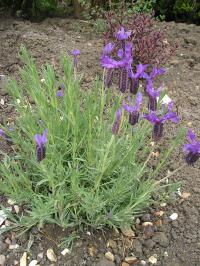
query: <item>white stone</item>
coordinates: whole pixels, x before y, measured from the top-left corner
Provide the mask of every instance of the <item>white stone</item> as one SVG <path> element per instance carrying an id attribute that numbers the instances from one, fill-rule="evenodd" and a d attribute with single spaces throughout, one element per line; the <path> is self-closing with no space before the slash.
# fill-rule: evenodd
<path id="1" fill-rule="evenodd" d="M 178 218 L 178 214 L 176 213 L 172 213 L 174 214 L 171 214 L 169 218 L 174 221 L 175 220 Z"/>
<path id="2" fill-rule="evenodd" d="M 65 249 L 61 251 L 61 253 L 64 257 L 66 254 L 70 254 L 70 250 L 67 248 L 65 248 Z"/>
<path id="3" fill-rule="evenodd" d="M 3 255 L 0 255 L 0 265 L 3 266 L 4 266 L 6 259 L 7 258 Z"/>
<path id="4" fill-rule="evenodd" d="M 27 252 L 24 252 L 21 258 L 20 259 L 20 266 L 27 266 Z"/>
<path id="5" fill-rule="evenodd" d="M 105 255 L 106 259 L 108 259 L 110 261 L 114 261 L 115 260 L 114 255 L 110 252 L 106 252 Z"/>
<path id="6" fill-rule="evenodd" d="M 38 265 L 38 261 L 36 260 L 32 260 L 29 264 L 29 266 L 37 266 Z"/>
<path id="7" fill-rule="evenodd" d="M 157 256 L 153 255 L 154 256 L 149 257 L 148 261 L 152 264 L 153 264 L 153 265 L 157 263 Z"/>
<path id="8" fill-rule="evenodd" d="M 17 244 L 12 244 L 10 245 L 9 246 L 10 251 L 11 250 L 19 248 L 19 245 Z"/>
<path id="9" fill-rule="evenodd" d="M 47 250 L 47 257 L 49 260 L 49 261 L 53 262 L 57 262 L 57 258 L 52 248 L 51 248 Z"/>

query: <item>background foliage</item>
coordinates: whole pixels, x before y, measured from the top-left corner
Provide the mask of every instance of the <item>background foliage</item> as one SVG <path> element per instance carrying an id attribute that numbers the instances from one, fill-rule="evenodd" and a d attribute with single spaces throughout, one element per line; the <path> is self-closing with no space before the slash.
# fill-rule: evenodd
<path id="1" fill-rule="evenodd" d="M 122 1 L 116 0 L 107 0 L 109 1 L 101 0 L 0 0 L 0 6 L 11 8 L 11 9 L 15 15 L 18 10 L 22 11 L 23 16 L 29 17 L 54 16 L 73 15 L 80 18 L 87 13 L 87 17 L 98 17 L 102 10 L 107 10 L 116 9 L 121 10 L 122 7 L 126 9 L 127 13 L 140 12 L 150 13 L 153 10 L 155 10 L 157 16 L 166 17 L 166 19 L 171 20 L 171 19 L 198 22 L 200 21 L 200 2 L 197 0 L 126 0 Z"/>

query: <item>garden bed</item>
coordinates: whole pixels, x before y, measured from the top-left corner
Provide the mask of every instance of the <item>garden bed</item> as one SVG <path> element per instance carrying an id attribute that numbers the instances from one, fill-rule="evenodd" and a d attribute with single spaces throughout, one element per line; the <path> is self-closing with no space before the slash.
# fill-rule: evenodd
<path id="1" fill-rule="evenodd" d="M 46 256 L 47 249 L 51 248 L 55 251 L 58 261 L 53 265 L 109 265 L 119 265 L 127 257 L 134 256 L 139 260 L 133 265 L 145 265 L 144 260 L 148 263 L 149 257 L 157 255 L 157 265 L 170 266 L 200 265 L 200 253 L 199 249 L 200 243 L 199 210 L 200 206 L 199 194 L 200 190 L 199 168 L 198 164 L 194 167 L 189 167 L 175 175 L 175 180 L 183 181 L 180 195 L 175 194 L 173 201 L 165 206 L 153 206 L 138 221 L 138 225 L 134 232 L 137 237 L 130 237 L 114 232 L 96 232 L 89 229 L 81 234 L 71 253 L 64 256 L 60 253 L 64 248 L 58 247 L 57 243 L 67 235 L 73 235 L 72 232 L 64 232 L 56 226 L 47 226 L 41 231 L 34 227 L 29 233 L 18 239 L 8 233 L 6 244 L 3 236 L 0 242 L 0 254 L 6 256 L 6 265 L 16 265 L 26 250 L 29 242 L 34 241 L 30 249 L 30 260 L 38 259 L 40 265 L 49 265 L 54 263 L 48 260 Z M 102 72 L 99 63 L 99 59 L 102 48 L 103 42 L 88 24 L 82 21 L 62 19 L 47 19 L 40 23 L 34 23 L 2 18 L 0 22 L 0 37 L 1 41 L 0 60 L 0 74 L 18 77 L 18 67 L 20 63 L 18 55 L 20 45 L 24 44 L 31 53 L 39 66 L 46 61 L 52 62 L 57 70 L 59 70 L 58 58 L 61 51 L 67 52 L 77 47 L 81 52 L 79 72 L 84 73 L 82 87 L 86 89 L 90 87 L 94 77 Z M 175 55 L 168 64 L 168 71 L 164 78 L 168 88 L 169 96 L 174 99 L 181 119 L 181 124 L 185 126 L 192 126 L 197 133 L 200 128 L 199 121 L 200 111 L 198 107 L 200 92 L 200 52 L 199 48 L 200 42 L 199 36 L 200 28 L 194 25 L 178 24 L 171 22 L 169 26 L 169 39 L 180 41 L 180 47 Z M 9 97 L 0 89 L 1 99 L 1 120 L 5 119 L 10 122 L 14 119 L 14 112 L 9 103 Z M 156 229 L 151 238 L 146 238 L 142 225 L 143 222 L 151 222 L 156 225 Z M 170 170 L 175 170 L 183 160 L 180 155 L 178 159 L 170 157 L 171 163 Z M 115 262 L 110 262 L 104 255 L 109 251 L 115 256 Z M 9 152 L 9 148 L 5 142 L 1 142 L 1 149 L 5 152 Z M 173 221 L 168 217 L 174 213 L 178 213 L 178 218 Z M 155 215 L 155 211 L 164 211 L 163 216 L 159 218 Z M 9 249 L 9 244 L 16 244 L 20 244 L 17 249 Z M 173 132 L 173 127 L 168 126 L 169 130 Z M 2 197 L 2 202 L 7 201 Z M 14 243 L 9 243 L 10 239 Z"/>

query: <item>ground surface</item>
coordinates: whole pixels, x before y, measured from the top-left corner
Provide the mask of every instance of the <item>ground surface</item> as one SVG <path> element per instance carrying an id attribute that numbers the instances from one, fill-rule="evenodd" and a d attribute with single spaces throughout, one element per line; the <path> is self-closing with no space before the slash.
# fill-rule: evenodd
<path id="1" fill-rule="evenodd" d="M 35 228 L 28 234 L 19 239 L 10 234 L 0 237 L 0 266 L 5 258 L 5 265 L 19 265 L 19 261 L 28 245 L 33 238 L 33 243 L 29 251 L 29 261 L 36 260 L 42 265 L 66 265 L 70 266 L 89 265 L 99 266 L 130 265 L 123 263 L 125 257 L 133 255 L 139 259 L 133 265 L 151 265 L 147 260 L 152 256 L 157 257 L 157 265 L 168 266 L 200 266 L 200 164 L 196 166 L 184 169 L 176 175 L 176 180 L 183 180 L 181 191 L 191 194 L 182 194 L 182 198 L 177 197 L 175 201 L 164 207 L 157 206 L 157 210 L 165 212 L 161 218 L 155 218 L 155 209 L 149 210 L 149 215 L 141 217 L 135 230 L 136 238 L 130 238 L 111 232 L 97 233 L 89 231 L 84 233 L 74 247 L 71 254 L 61 255 L 62 248 L 58 248 L 57 243 L 66 233 L 53 226 L 47 227 L 41 233 Z M 99 59 L 102 42 L 89 26 L 87 22 L 83 22 L 64 19 L 47 19 L 39 23 L 34 23 L 12 19 L 2 18 L 0 22 L 0 74 L 17 77 L 19 63 L 18 54 L 20 45 L 24 44 L 36 59 L 39 65 L 45 61 L 51 61 L 57 69 L 60 51 L 69 51 L 75 48 L 81 49 L 80 70 L 84 71 L 83 86 L 88 87 L 96 74 L 100 74 Z M 200 138 L 200 110 L 199 106 L 200 100 L 200 26 L 172 23 L 169 24 L 169 38 L 180 42 L 180 48 L 168 64 L 168 72 L 164 79 L 166 85 L 169 89 L 169 94 L 176 102 L 181 119 L 181 123 L 186 126 L 191 123 Z M 7 120 L 12 120 L 10 113 L 12 112 L 7 95 L 0 88 L 0 98 L 5 100 L 0 106 L 0 122 Z M 157 225 L 152 237 L 146 238 L 141 223 L 150 221 Z M 57 262 L 51 262 L 46 256 L 47 248 L 53 248 L 56 254 Z M 115 262 L 108 261 L 104 256 L 108 250 L 114 255 Z M 182 163 L 181 155 L 178 160 L 172 160 L 172 170 Z M 178 213 L 178 218 L 174 221 L 170 221 L 169 216 L 174 213 Z M 20 246 L 12 250 L 10 244 L 16 244 Z M 6 150 L 5 143 L 0 143 L 1 149 Z M 108 248 L 108 242 L 109 238 L 113 241 Z"/>

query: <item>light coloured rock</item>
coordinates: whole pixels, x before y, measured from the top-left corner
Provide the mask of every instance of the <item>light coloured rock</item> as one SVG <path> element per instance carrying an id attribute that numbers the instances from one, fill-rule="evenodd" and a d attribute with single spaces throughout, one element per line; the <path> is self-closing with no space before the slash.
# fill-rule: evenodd
<path id="1" fill-rule="evenodd" d="M 135 233 L 134 232 L 131 228 L 132 227 L 125 226 L 121 228 L 120 228 L 122 232 L 123 235 L 129 237 L 135 237 Z"/>
<path id="2" fill-rule="evenodd" d="M 181 198 L 186 199 L 189 197 L 190 197 L 191 193 L 187 192 L 183 192 L 181 196 Z"/>
<path id="3" fill-rule="evenodd" d="M 65 248 L 65 249 L 61 251 L 61 253 L 64 257 L 66 254 L 70 254 L 71 253 L 69 249 L 67 248 Z"/>
<path id="4" fill-rule="evenodd" d="M 42 260 L 44 256 L 44 253 L 42 252 L 40 253 L 38 253 L 37 258 L 38 260 Z"/>
<path id="5" fill-rule="evenodd" d="M 153 264 L 154 266 L 157 262 L 157 256 L 155 255 L 152 256 L 148 258 L 150 259 L 148 259 L 149 263 Z"/>
<path id="6" fill-rule="evenodd" d="M 126 262 L 122 262 L 121 266 L 128 266 L 130 265 Z"/>
<path id="7" fill-rule="evenodd" d="M 30 261 L 30 262 L 28 266 L 38 266 L 38 261 L 37 260 L 34 260 Z"/>
<path id="8" fill-rule="evenodd" d="M 51 248 L 47 250 L 47 257 L 49 261 L 53 262 L 57 262 L 57 258 L 52 248 Z"/>
<path id="9" fill-rule="evenodd" d="M 151 222 L 146 222 L 142 223 L 142 226 L 144 227 L 149 226 L 153 226 L 153 223 Z"/>
<path id="10" fill-rule="evenodd" d="M 109 261 L 114 261 L 115 260 L 114 255 L 110 252 L 106 252 L 105 255 L 106 259 L 111 260 Z"/>
<path id="11" fill-rule="evenodd" d="M 3 266 L 5 265 L 6 257 L 4 255 L 0 255 L 0 265 Z"/>
<path id="12" fill-rule="evenodd" d="M 19 245 L 17 244 L 10 244 L 9 247 L 10 250 L 13 250 L 19 248 Z"/>
<path id="13" fill-rule="evenodd" d="M 11 222 L 9 220 L 5 220 L 5 226 L 7 227 L 11 226 Z"/>
<path id="14" fill-rule="evenodd" d="M 166 207 L 167 203 L 161 203 L 160 206 L 162 207 Z"/>
<path id="15" fill-rule="evenodd" d="M 4 242 L 8 245 L 11 245 L 12 242 L 10 238 L 7 237 Z"/>
<path id="16" fill-rule="evenodd" d="M 13 207 L 17 215 L 19 213 L 20 209 L 18 205 L 14 205 L 14 207 Z"/>
<path id="17" fill-rule="evenodd" d="M 6 104 L 5 103 L 3 98 L 1 98 L 0 103 L 2 105 Z"/>
<path id="18" fill-rule="evenodd" d="M 129 263 L 127 264 L 132 264 L 137 262 L 139 260 L 134 256 L 128 256 L 130 257 L 125 257 L 125 262 Z"/>
<path id="19" fill-rule="evenodd" d="M 141 259 L 140 264 L 143 266 L 147 265 L 147 262 L 143 260 L 142 261 Z"/>
<path id="20" fill-rule="evenodd" d="M 24 252 L 21 258 L 20 259 L 20 266 L 27 266 L 27 252 Z"/>
<path id="21" fill-rule="evenodd" d="M 14 205 L 15 203 L 15 201 L 11 199 L 7 199 L 9 200 L 7 201 L 9 205 Z"/>
<path id="22" fill-rule="evenodd" d="M 109 239 L 107 242 L 107 247 L 111 247 L 113 249 L 117 248 L 117 244 L 116 241 L 112 240 L 113 239 Z"/>
<path id="23" fill-rule="evenodd" d="M 169 218 L 173 221 L 177 219 L 178 217 L 178 213 L 174 213 L 172 214 L 171 214 Z"/>
<path id="24" fill-rule="evenodd" d="M 88 252 L 91 257 L 95 257 L 96 256 L 98 251 L 96 246 L 94 245 L 89 245 L 88 250 Z"/>

